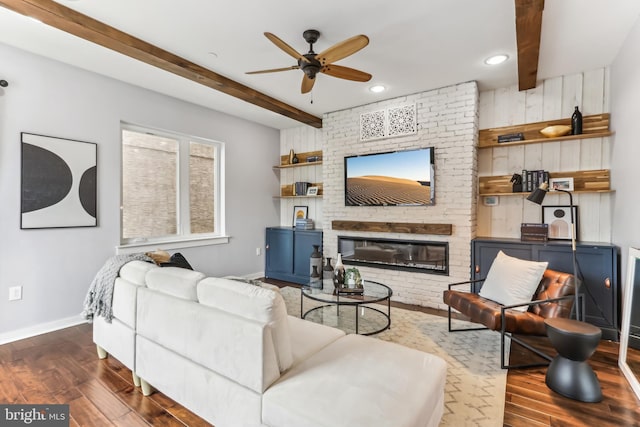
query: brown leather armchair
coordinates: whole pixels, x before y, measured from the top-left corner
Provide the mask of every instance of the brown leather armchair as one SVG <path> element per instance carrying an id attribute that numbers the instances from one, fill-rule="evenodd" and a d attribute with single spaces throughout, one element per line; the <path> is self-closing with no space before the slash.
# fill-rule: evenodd
<path id="1" fill-rule="evenodd" d="M 505 336 L 550 362 L 553 358 L 517 337 L 513 334 L 546 336 L 545 319 L 555 317 L 570 317 L 574 300 L 575 284 L 574 275 L 547 269 L 535 293 L 532 301 L 506 306 L 482 297 L 478 295 L 484 279 L 450 284 L 443 295 L 444 302 L 449 306 L 448 310 L 449 332 L 488 329 L 501 332 L 501 365 L 502 369 L 541 366 L 549 363 L 537 363 L 517 365 L 505 365 Z M 451 320 L 452 308 L 467 316 L 471 322 L 484 325 L 484 327 L 453 329 Z M 451 288 L 469 284 L 469 291 L 459 291 Z M 513 309 L 513 307 L 529 306 L 528 310 L 524 312 Z"/>

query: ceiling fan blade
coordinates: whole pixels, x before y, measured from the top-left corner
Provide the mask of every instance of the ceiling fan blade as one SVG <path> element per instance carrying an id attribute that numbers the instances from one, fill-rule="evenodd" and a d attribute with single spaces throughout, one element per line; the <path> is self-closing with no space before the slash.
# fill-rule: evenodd
<path id="1" fill-rule="evenodd" d="M 306 93 L 310 92 L 313 87 L 315 82 L 315 78 L 313 79 L 309 78 L 306 74 L 303 77 L 301 88 L 301 93 Z"/>
<path id="2" fill-rule="evenodd" d="M 333 64 L 329 64 L 322 67 L 320 72 L 326 74 L 330 76 L 354 81 L 363 82 L 369 81 L 372 77 L 372 75 L 368 73 L 351 68 L 337 65 Z"/>
<path id="3" fill-rule="evenodd" d="M 294 66 L 286 67 L 282 68 L 270 69 L 255 71 L 247 72 L 244 74 L 258 74 L 276 72 L 286 71 L 290 70 L 299 69 L 299 66 Z"/>
<path id="4" fill-rule="evenodd" d="M 336 44 L 323 51 L 316 55 L 316 59 L 323 65 L 325 65 L 339 60 L 355 53 L 368 45 L 369 41 L 368 37 L 364 35 L 357 35 Z"/>
<path id="5" fill-rule="evenodd" d="M 309 60 L 299 53 L 289 45 L 273 34 L 265 31 L 264 35 L 273 43 L 282 50 L 287 53 L 291 56 L 299 60 L 301 59 L 306 62 L 309 62 Z"/>

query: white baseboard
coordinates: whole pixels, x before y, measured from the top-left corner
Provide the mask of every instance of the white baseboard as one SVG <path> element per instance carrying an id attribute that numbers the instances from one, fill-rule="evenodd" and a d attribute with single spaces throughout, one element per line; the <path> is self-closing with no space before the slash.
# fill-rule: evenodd
<path id="1" fill-rule="evenodd" d="M 85 318 L 80 315 L 74 316 L 54 321 L 31 326 L 29 327 L 5 333 L 0 334 L 0 345 L 32 337 L 38 335 L 88 322 Z"/>

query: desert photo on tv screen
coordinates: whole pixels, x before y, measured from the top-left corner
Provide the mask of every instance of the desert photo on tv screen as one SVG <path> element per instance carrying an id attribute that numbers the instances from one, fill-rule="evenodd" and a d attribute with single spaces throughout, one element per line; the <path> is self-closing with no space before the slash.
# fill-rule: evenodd
<path id="1" fill-rule="evenodd" d="M 429 205 L 433 203 L 431 156 L 432 149 L 420 149 L 349 157 L 345 158 L 345 202 L 347 206 L 377 206 L 400 205 Z"/>

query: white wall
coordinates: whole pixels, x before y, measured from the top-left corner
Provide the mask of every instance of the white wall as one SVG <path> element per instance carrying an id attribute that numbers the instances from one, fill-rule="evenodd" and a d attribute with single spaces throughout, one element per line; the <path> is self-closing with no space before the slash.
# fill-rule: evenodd
<path id="1" fill-rule="evenodd" d="M 480 92 L 479 129 L 499 127 L 567 118 L 571 116 L 577 104 L 584 116 L 609 112 L 609 71 L 605 67 L 596 70 L 548 79 L 538 83 L 536 88 L 519 92 L 517 85 L 495 90 Z M 610 138 L 607 137 L 483 149 L 478 150 L 478 176 L 511 175 L 524 169 L 531 170 L 544 169 L 553 173 L 585 170 L 610 169 Z M 543 220 L 540 206 L 527 201 L 524 196 L 501 196 L 498 206 L 488 207 L 478 202 L 478 236 L 520 238 L 520 226 L 522 222 L 538 223 Z M 594 242 L 611 242 L 611 193 L 580 193 L 574 195 L 574 202 L 578 207 L 578 240 Z M 568 205 L 570 199 L 564 194 L 548 194 L 544 201 L 544 205 Z"/>
<path id="2" fill-rule="evenodd" d="M 629 247 L 640 247 L 640 222 L 639 218 L 640 204 L 640 147 L 640 71 L 640 19 L 629 35 L 611 66 L 611 127 L 614 132 L 612 148 L 612 162 L 613 166 L 611 174 L 612 185 L 616 191 L 613 197 L 612 222 L 613 243 L 621 247 L 622 273 L 620 277 L 623 282 L 626 277 L 626 264 Z"/>
<path id="3" fill-rule="evenodd" d="M 9 87 L 0 90 L 0 341 L 27 329 L 38 330 L 37 326 L 72 321 L 81 311 L 85 293 L 96 272 L 119 244 L 120 157 L 120 120 L 226 142 L 226 212 L 227 232 L 231 237 L 230 244 L 180 250 L 196 269 L 209 274 L 249 274 L 263 272 L 265 255 L 256 256 L 256 247 L 264 247 L 264 227 L 279 223 L 279 203 L 272 199 L 280 184 L 270 168 L 279 161 L 279 131 L 139 88 L 0 44 L 1 78 L 9 81 Z M 20 131 L 98 143 L 98 228 L 20 230 Z M 23 285 L 22 301 L 8 302 L 8 287 Z"/>

